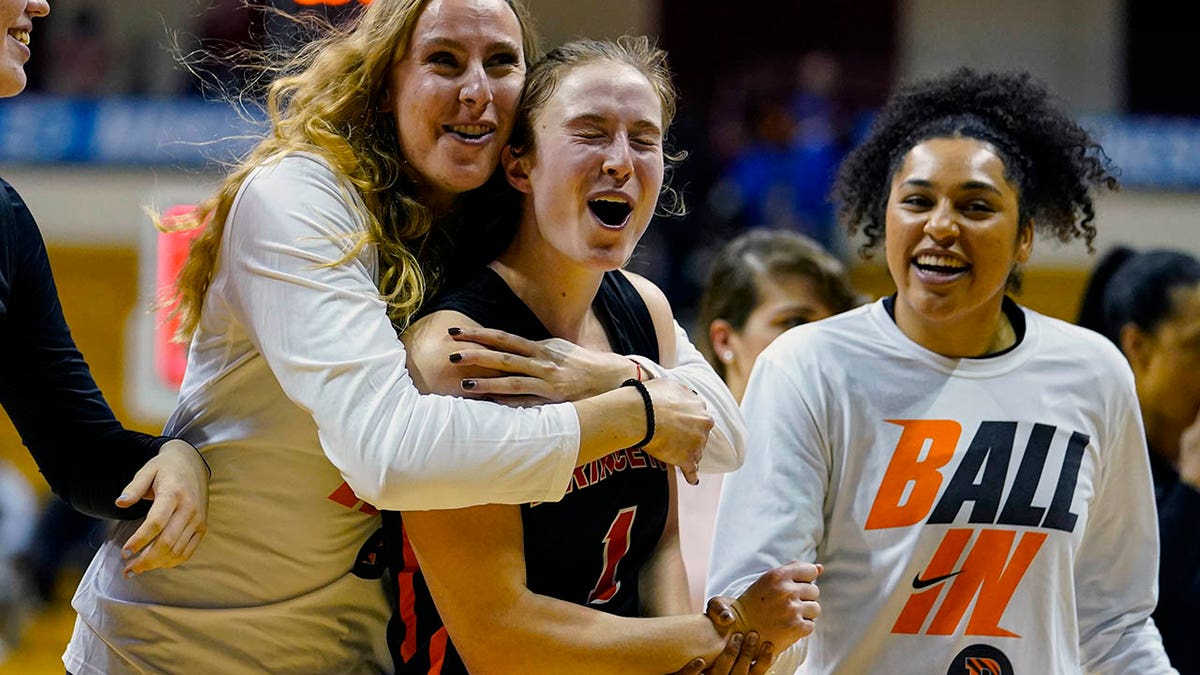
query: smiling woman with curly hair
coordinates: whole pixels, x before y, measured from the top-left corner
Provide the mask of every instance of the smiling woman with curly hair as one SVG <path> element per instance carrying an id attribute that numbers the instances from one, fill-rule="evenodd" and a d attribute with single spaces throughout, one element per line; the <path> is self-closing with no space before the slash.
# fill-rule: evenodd
<path id="1" fill-rule="evenodd" d="M 835 190 L 841 221 L 851 232 L 864 231 L 868 250 L 881 243 L 897 293 L 876 303 L 787 332 L 761 353 L 743 401 L 753 449 L 744 468 L 727 479 L 722 497 L 709 590 L 733 595 L 772 564 L 793 559 L 823 563 L 821 620 L 808 640 L 804 673 L 1079 672 L 1172 673 L 1153 622 L 1158 546 L 1150 474 L 1132 374 L 1114 346 L 1096 334 L 1021 307 L 1007 295 L 1032 250 L 1035 230 L 1063 240 L 1095 238 L 1093 190 L 1117 186 L 1101 147 L 1027 74 L 980 73 L 962 69 L 903 89 L 888 102 L 863 143 L 842 164 Z M 789 653 L 795 664 L 804 648 Z"/>

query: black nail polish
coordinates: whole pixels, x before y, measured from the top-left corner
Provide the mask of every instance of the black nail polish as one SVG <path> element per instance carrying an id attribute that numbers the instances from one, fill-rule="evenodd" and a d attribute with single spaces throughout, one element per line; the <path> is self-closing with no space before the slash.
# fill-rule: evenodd
<path id="1" fill-rule="evenodd" d="M 463 389 L 473 389 L 476 385 L 476 381 L 472 379 L 464 379 L 460 382 Z"/>
<path id="2" fill-rule="evenodd" d="M 457 363 L 461 361 L 463 357 L 461 353 L 451 353 L 448 358 L 451 363 Z"/>
<path id="3" fill-rule="evenodd" d="M 461 335 L 463 331 L 460 327 L 452 327 L 448 329 L 448 335 L 454 336 Z"/>

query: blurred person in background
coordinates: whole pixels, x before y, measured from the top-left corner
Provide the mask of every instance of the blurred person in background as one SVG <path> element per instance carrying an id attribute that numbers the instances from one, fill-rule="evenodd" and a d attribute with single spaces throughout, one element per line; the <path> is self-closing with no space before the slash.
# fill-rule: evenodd
<path id="1" fill-rule="evenodd" d="M 1119 246 L 1105 255 L 1095 268 L 1085 292 L 1077 324 L 1101 333 L 1119 347 L 1132 367 L 1145 428 L 1158 511 L 1160 552 L 1159 569 L 1159 601 L 1153 615 L 1173 664 L 1183 675 L 1200 674 L 1200 614 L 1196 613 L 1200 603 L 1200 262 L 1192 255 L 1178 250 L 1152 250 L 1141 252 Z"/>
<path id="2" fill-rule="evenodd" d="M 204 535 L 209 473 L 200 455 L 185 441 L 126 430 L 115 418 L 72 339 L 60 305 L 44 242 L 31 212 L 12 186 L 0 179 L 0 401 L 52 490 L 77 510 L 99 517 L 122 519 L 131 523 L 119 545 L 120 572 L 131 576 L 155 568 L 177 566 L 189 558 Z M 0 21 L 7 31 L 0 53 L 0 97 L 19 95 L 27 83 L 23 65 L 29 60 L 33 19 L 46 16 L 51 9 L 45 0 L 1 0 Z"/>
<path id="3" fill-rule="evenodd" d="M 504 333 L 461 327 L 455 338 L 511 351 L 463 350 L 460 364 L 504 371 L 497 378 L 461 377 L 460 392 L 550 403 L 526 409 L 418 392 L 406 368 L 406 353 L 398 335 L 433 288 L 492 260 L 515 228 L 515 198 L 495 170 L 512 128 L 528 62 L 538 52 L 523 4 L 516 0 L 396 0 L 367 4 L 358 18 L 307 44 L 275 71 L 268 100 L 270 131 L 197 210 L 194 223 L 202 225 L 179 281 L 181 329 L 192 340 L 179 405 L 166 427 L 196 442 L 213 468 L 209 537 L 191 566 L 164 577 L 123 578 L 116 539 L 104 543 L 85 575 L 73 603 L 79 618 L 63 661 L 71 672 L 179 671 L 183 663 L 208 672 L 389 672 L 393 667 L 384 632 L 391 610 L 381 579 L 377 509 L 414 510 L 559 500 L 567 490 L 576 467 L 638 443 L 650 422 L 642 396 L 622 381 L 641 378 L 652 396 L 655 433 L 644 451 L 695 476 L 701 455 L 728 470 L 739 465 L 744 431 L 735 400 L 676 323 L 678 359 L 669 371 L 646 359 L 584 349 L 560 339 L 531 343 Z"/>
<path id="4" fill-rule="evenodd" d="M 828 195 L 842 151 L 834 113 L 833 89 L 840 69 L 837 62 L 829 53 L 813 52 L 801 58 L 796 68 L 795 89 L 787 85 L 759 84 L 745 96 L 743 127 L 749 131 L 749 139 L 733 158 L 709 196 L 712 208 L 738 230 L 753 228 L 789 229 L 810 237 L 827 250 L 836 251 L 840 243 L 834 224 Z"/>
<path id="5" fill-rule="evenodd" d="M 1028 73 L 982 73 L 962 68 L 905 86 L 888 100 L 863 142 L 842 162 L 834 192 L 841 221 L 851 235 L 863 230 L 866 251 L 881 243 L 897 293 L 861 308 L 789 331 L 760 353 L 743 401 L 750 437 L 745 467 L 725 478 L 709 579 L 709 592 L 735 594 L 780 560 L 821 561 L 822 616 L 813 634 L 779 660 L 810 674 L 853 673 L 1173 673 L 1153 621 L 1158 544 L 1150 470 L 1132 372 L 1115 347 L 1091 331 L 1024 309 L 1008 296 L 1033 250 L 1035 232 L 1062 240 L 1095 240 L 1093 194 L 1118 185 L 1105 153 Z"/>
<path id="6" fill-rule="evenodd" d="M 790 328 L 817 321 L 861 305 L 867 298 L 855 291 L 841 262 L 811 239 L 787 230 L 754 229 L 729 241 L 716 254 L 704 286 L 697 324 L 697 345 L 740 403 L 756 357 L 770 342 Z M 694 607 L 702 607 L 718 498 L 722 484 L 721 475 L 706 476 L 697 486 L 679 485 L 680 534 Z"/>

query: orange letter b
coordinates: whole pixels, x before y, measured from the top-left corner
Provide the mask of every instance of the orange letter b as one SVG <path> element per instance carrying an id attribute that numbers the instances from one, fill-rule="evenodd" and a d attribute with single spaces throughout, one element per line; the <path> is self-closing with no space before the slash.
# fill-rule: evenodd
<path id="1" fill-rule="evenodd" d="M 865 524 L 865 529 L 878 529 L 913 525 L 921 521 L 932 508 L 943 479 L 938 469 L 947 464 L 953 455 L 961 432 L 961 424 L 952 420 L 885 420 L 904 427 Z M 907 500 L 901 501 L 910 482 L 913 486 Z M 928 452 L 921 458 L 927 440 L 929 444 Z"/>

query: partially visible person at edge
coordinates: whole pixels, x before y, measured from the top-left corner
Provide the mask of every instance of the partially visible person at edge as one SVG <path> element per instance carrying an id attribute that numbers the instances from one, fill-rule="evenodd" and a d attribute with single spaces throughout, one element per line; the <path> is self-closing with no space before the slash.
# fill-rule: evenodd
<path id="1" fill-rule="evenodd" d="M 680 364 L 668 372 L 647 361 L 574 347 L 561 341 L 520 344 L 520 354 L 465 349 L 463 363 L 506 371 L 501 379 L 463 378 L 462 388 L 499 399 L 574 401 L 519 409 L 452 397 L 419 395 L 405 367 L 406 354 L 396 332 L 420 305 L 436 274 L 475 269 L 496 254 L 446 246 L 494 242 L 502 199 L 482 187 L 493 174 L 511 129 L 534 39 L 521 4 L 504 0 L 376 0 L 351 24 L 307 45 L 282 70 L 269 91 L 270 132 L 198 211 L 197 222 L 205 222 L 180 279 L 181 327 L 192 339 L 180 403 L 167 428 L 196 443 L 213 468 L 209 539 L 187 570 L 150 580 L 120 577 L 114 543 L 105 543 L 86 573 L 73 602 L 79 616 L 63 661 L 75 673 L 194 670 L 244 672 L 376 672 L 392 670 L 384 630 L 390 613 L 378 566 L 377 508 L 401 510 L 560 500 L 576 467 L 639 442 L 648 424 L 640 393 L 619 383 L 640 376 L 652 397 L 656 434 L 644 451 L 694 476 L 701 451 L 727 469 L 740 463 L 743 427 L 735 401 L 679 329 Z M 458 337 L 493 346 L 516 345 L 510 336 L 463 328 Z"/>
<path id="2" fill-rule="evenodd" d="M 399 673 L 563 673 L 586 664 L 586 672 L 659 675 L 693 664 L 692 673 L 711 663 L 716 672 L 767 672 L 775 644 L 783 648 L 810 632 L 818 612 L 815 565 L 795 563 L 767 574 L 732 604 L 741 621 L 736 638 L 690 609 L 676 520 L 676 472 L 634 449 L 617 452 L 576 471 L 568 494 L 559 502 L 384 514 L 386 549 L 392 553 L 397 603 L 389 634 Z M 405 332 L 410 372 L 421 391 L 456 394 L 461 374 L 452 367 L 462 348 L 446 335 L 451 326 L 483 326 L 503 329 L 533 340 L 562 337 L 597 350 L 638 353 L 665 364 L 674 363 L 676 348 L 671 307 L 660 289 L 646 279 L 622 270 L 648 227 L 664 190 L 665 145 L 677 102 L 665 54 L 643 37 L 623 37 L 614 42 L 575 41 L 554 49 L 530 69 L 512 139 L 501 160 L 508 181 L 523 197 L 519 228 L 509 247 L 468 281 L 429 303 L 426 313 Z M 489 561 L 488 574 L 479 575 L 479 560 Z M 743 665 L 735 662 L 745 644 Z"/>
<path id="3" fill-rule="evenodd" d="M 1184 251 L 1170 250 L 1137 251 L 1117 246 L 1097 264 L 1085 292 L 1078 324 L 1101 333 L 1119 347 L 1132 367 L 1146 435 L 1158 509 L 1160 554 L 1158 580 L 1159 600 L 1153 616 L 1173 665 L 1184 675 L 1200 674 L 1200 617 L 1195 609 L 1200 606 L 1200 376 L 1200 260 Z"/>
<path id="4" fill-rule="evenodd" d="M 791 231 L 754 228 L 729 241 L 715 255 L 704 287 L 696 324 L 697 346 L 740 402 L 752 367 L 762 349 L 789 328 L 826 318 L 861 305 L 867 300 L 854 289 L 841 262 L 813 240 Z M 679 492 L 680 538 L 694 606 L 702 607 L 718 498 L 722 483 L 720 475 L 707 476 L 696 486 L 681 485 Z"/>
<path id="5" fill-rule="evenodd" d="M 903 88 L 886 103 L 865 139 L 841 165 L 834 193 L 843 226 L 866 234 L 865 250 L 881 242 L 897 293 L 870 305 L 785 333 L 761 353 L 742 401 L 751 436 L 746 466 L 724 481 L 708 589 L 734 595 L 778 560 L 822 561 L 822 615 L 813 634 L 780 658 L 780 672 L 823 673 L 1140 673 L 1173 673 L 1150 615 L 1155 606 L 1158 541 L 1150 471 L 1132 373 L 1116 348 L 1095 333 L 1023 308 L 1008 296 L 1032 251 L 1035 231 L 1063 240 L 1095 238 L 1093 192 L 1117 184 L 1102 150 L 1029 74 L 979 73 L 965 68 Z"/>
<path id="6" fill-rule="evenodd" d="M 119 557 L 114 562 L 116 572 L 134 575 L 153 569 L 180 565 L 192 555 L 205 533 L 209 474 L 202 458 L 187 442 L 165 436 L 157 437 L 125 429 L 111 411 L 74 342 L 64 318 L 45 245 L 31 211 L 13 187 L 0 178 L 0 402 L 52 490 L 77 510 L 98 517 L 126 520 L 123 537 L 113 542 Z M 34 19 L 46 16 L 51 9 L 45 0 L 0 0 L 0 18 L 7 33 L 0 55 L 0 97 L 14 97 L 26 87 L 25 64 L 29 58 Z"/>

